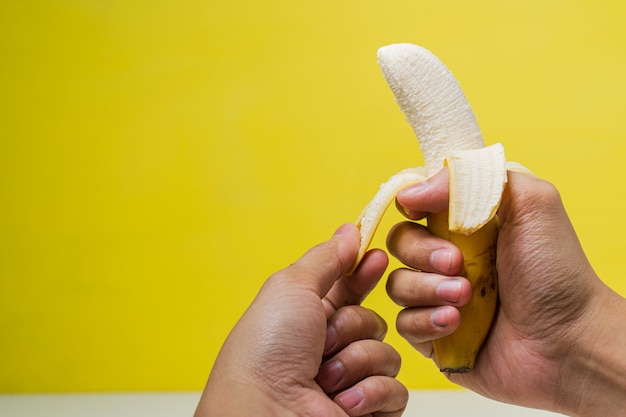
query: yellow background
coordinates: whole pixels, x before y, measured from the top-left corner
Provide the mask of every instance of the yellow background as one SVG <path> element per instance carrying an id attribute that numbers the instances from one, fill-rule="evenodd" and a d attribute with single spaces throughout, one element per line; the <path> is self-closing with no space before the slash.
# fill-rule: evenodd
<path id="1" fill-rule="evenodd" d="M 354 220 L 381 182 L 401 168 L 423 164 L 417 145 L 376 65 L 376 48 L 389 43 L 414 42 L 431 49 L 454 71 L 475 110 L 487 143 L 504 142 L 509 159 L 521 162 L 558 186 L 588 255 L 602 278 L 622 294 L 626 294 L 622 263 L 626 239 L 626 163 L 626 25 L 626 7 L 622 1 L 293 1 L 25 0 L 0 3 L 0 392 L 160 390 L 201 390 L 222 341 L 268 275 L 293 261 L 310 246 L 329 237 L 342 222 Z M 412 388 L 451 388 L 431 363 L 418 355 L 395 332 L 393 322 L 398 308 L 387 299 L 380 284 L 366 304 L 379 310 L 390 324 L 389 340 L 405 358 L 400 378 Z M 400 218 L 391 212 L 382 230 Z M 374 244 L 383 246 L 384 231 Z"/>

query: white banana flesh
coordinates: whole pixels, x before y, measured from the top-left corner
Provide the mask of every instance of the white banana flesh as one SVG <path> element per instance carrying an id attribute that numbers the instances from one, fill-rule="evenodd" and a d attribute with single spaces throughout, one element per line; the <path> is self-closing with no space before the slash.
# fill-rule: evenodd
<path id="1" fill-rule="evenodd" d="M 382 72 L 407 120 L 418 138 L 428 174 L 433 175 L 443 167 L 444 159 L 453 152 L 484 147 L 482 135 L 472 110 L 455 77 L 437 57 L 426 49 L 412 44 L 393 44 L 378 49 L 378 59 Z"/>

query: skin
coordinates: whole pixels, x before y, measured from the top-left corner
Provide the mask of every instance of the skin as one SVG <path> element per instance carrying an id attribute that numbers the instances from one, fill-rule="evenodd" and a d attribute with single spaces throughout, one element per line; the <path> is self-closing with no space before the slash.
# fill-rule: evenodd
<path id="1" fill-rule="evenodd" d="M 489 336 L 479 354 L 476 366 L 469 374 L 446 374 L 451 381 L 495 400 L 582 417 L 623 415 L 626 395 L 626 358 L 623 353 L 626 342 L 626 300 L 606 286 L 598 277 L 586 258 L 555 187 L 546 181 L 527 175 L 511 172 L 498 214 L 501 224 L 498 241 L 497 266 L 499 276 L 500 306 Z M 409 267 L 391 272 L 386 289 L 392 299 L 405 308 L 398 316 L 396 325 L 399 332 L 424 356 L 433 357 L 432 340 L 452 333 L 459 325 L 461 318 L 457 308 L 469 301 L 471 290 L 469 282 L 458 275 L 462 264 L 462 255 L 454 245 L 433 236 L 423 227 L 413 222 L 405 222 L 395 226 L 388 234 L 388 251 Z M 429 213 L 444 211 L 448 206 L 448 173 L 446 168 L 426 182 L 409 188 L 397 194 L 397 205 L 409 219 L 419 220 Z"/>
<path id="2" fill-rule="evenodd" d="M 388 264 L 387 254 L 379 250 L 370 251 L 353 274 L 347 275 L 356 258 L 360 240 L 359 232 L 353 224 L 346 224 L 340 228 L 330 240 L 314 247 L 292 265 L 274 274 L 267 280 L 250 306 L 227 338 L 216 360 L 194 416 L 279 416 L 340 417 L 350 416 L 399 417 L 407 404 L 408 392 L 395 378 L 400 368 L 400 357 L 392 347 L 382 342 L 387 329 L 384 319 L 359 305 L 380 279 Z"/>

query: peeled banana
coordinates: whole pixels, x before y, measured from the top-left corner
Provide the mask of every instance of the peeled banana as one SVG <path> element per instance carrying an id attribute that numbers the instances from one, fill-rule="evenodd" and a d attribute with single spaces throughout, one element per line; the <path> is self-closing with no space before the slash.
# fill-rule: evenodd
<path id="1" fill-rule="evenodd" d="M 393 44 L 378 49 L 378 60 L 384 76 L 392 91 L 400 108 L 417 137 L 426 167 L 411 168 L 401 171 L 382 184 L 377 194 L 364 209 L 356 222 L 361 234 L 361 245 L 356 265 L 360 262 L 370 244 L 378 224 L 387 208 L 400 190 L 412 184 L 426 180 L 447 165 L 450 175 L 450 200 L 448 212 L 428 215 L 427 227 L 434 234 L 452 242 L 461 250 L 464 260 L 462 275 L 470 281 L 473 291 L 471 300 L 461 310 L 461 325 L 452 335 L 434 341 L 435 360 L 442 372 L 469 372 L 474 366 L 477 355 L 490 329 L 498 301 L 497 274 L 495 262 L 498 222 L 496 214 L 507 179 L 507 170 L 529 172 L 519 164 L 506 162 L 503 145 L 497 144 L 486 147 L 473 112 L 455 77 L 439 59 L 425 48 L 411 44 Z"/>

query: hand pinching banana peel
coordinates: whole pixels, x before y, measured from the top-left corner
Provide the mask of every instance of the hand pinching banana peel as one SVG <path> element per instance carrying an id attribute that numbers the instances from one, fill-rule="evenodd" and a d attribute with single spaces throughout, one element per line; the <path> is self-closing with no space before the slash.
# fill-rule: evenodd
<path id="1" fill-rule="evenodd" d="M 461 250 L 464 260 L 462 274 L 472 283 L 472 297 L 468 304 L 461 308 L 461 325 L 452 335 L 434 341 L 435 359 L 442 372 L 468 372 L 473 368 L 478 352 L 490 329 L 498 301 L 497 274 L 495 263 L 498 222 L 496 214 L 507 179 L 507 170 L 531 173 L 520 165 L 506 161 L 503 146 L 497 143 L 486 148 L 473 112 L 455 77 L 437 57 L 422 47 L 411 44 L 393 44 L 379 49 L 378 58 L 382 71 L 401 109 L 416 134 L 426 167 L 410 168 L 399 172 L 382 185 L 373 199 L 364 209 L 357 221 L 361 234 L 361 245 L 357 261 L 357 265 L 367 250 L 382 216 L 399 191 L 407 186 L 426 180 L 447 165 L 450 175 L 450 200 L 448 212 L 427 216 L 427 227 L 434 234 L 452 242 Z"/>

